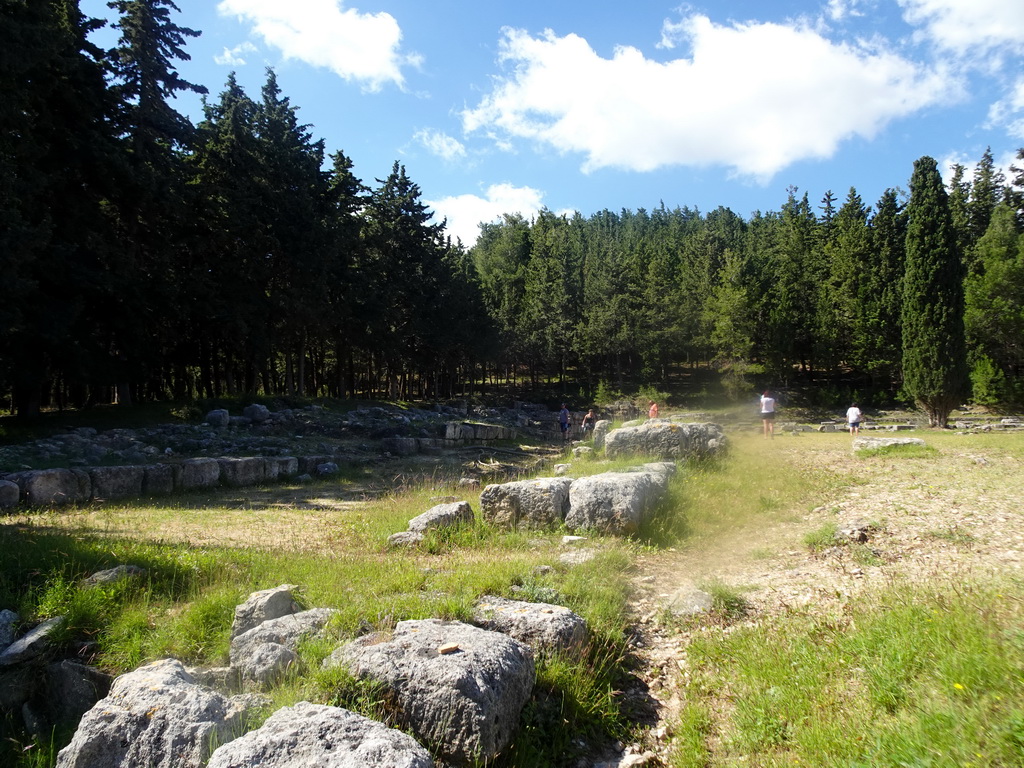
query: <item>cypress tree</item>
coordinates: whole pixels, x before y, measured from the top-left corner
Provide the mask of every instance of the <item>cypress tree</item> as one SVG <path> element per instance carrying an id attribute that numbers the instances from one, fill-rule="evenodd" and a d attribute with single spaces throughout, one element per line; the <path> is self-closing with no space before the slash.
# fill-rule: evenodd
<path id="1" fill-rule="evenodd" d="M 945 427 L 950 413 L 963 395 L 967 379 L 964 327 L 964 267 L 957 245 L 947 197 L 935 160 L 926 156 L 916 161 L 910 184 L 911 194 L 907 209 L 908 222 L 902 308 L 904 389 L 926 411 L 931 426 Z"/>

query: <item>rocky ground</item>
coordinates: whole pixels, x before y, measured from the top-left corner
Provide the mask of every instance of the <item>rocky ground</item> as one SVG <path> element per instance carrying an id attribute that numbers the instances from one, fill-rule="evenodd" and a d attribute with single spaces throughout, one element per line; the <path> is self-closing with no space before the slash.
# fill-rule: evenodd
<path id="1" fill-rule="evenodd" d="M 1020 500 L 1024 491 L 1024 454 L 1001 448 L 1004 444 L 986 434 L 945 432 L 937 456 L 922 460 L 874 458 L 863 462 L 852 459 L 850 437 L 838 435 L 808 451 L 807 439 L 782 435 L 765 448 L 786 471 L 828 471 L 854 480 L 803 514 L 777 514 L 717 539 L 678 551 L 664 551 L 644 556 L 638 565 L 636 598 L 637 655 L 641 659 L 637 697 L 646 692 L 652 705 L 652 728 L 647 743 L 625 747 L 625 755 L 609 758 L 607 766 L 661 765 L 673 724 L 685 699 L 688 678 L 687 647 L 691 636 L 685 616 L 699 600 L 699 586 L 716 580 L 742 593 L 750 609 L 740 622 L 756 622 L 794 610 L 832 612 L 864 592 L 903 578 L 912 582 L 938 578 L 951 583 L 1024 569 L 1024 536 Z M 842 539 L 813 553 L 803 538 L 831 523 L 837 524 Z M 699 631 L 729 631 L 729 626 L 692 620 Z M 914 433 L 928 442 L 930 433 L 925 430 Z"/>
<path id="2" fill-rule="evenodd" d="M 960 578 L 1020 570 L 1024 561 L 1024 529 L 1021 525 L 1020 499 L 1024 493 L 1024 454 L 1007 449 L 989 430 L 1000 420 L 963 413 L 957 431 L 935 436 L 941 450 L 926 460 L 888 459 L 854 460 L 848 434 L 802 437 L 801 429 L 815 428 L 825 416 L 804 413 L 780 425 L 780 435 L 765 447 L 783 472 L 825 472 L 852 479 L 802 510 L 779 510 L 751 524 L 682 549 L 644 553 L 637 564 L 635 615 L 637 668 L 632 689 L 626 691 L 640 721 L 652 726 L 644 743 L 620 746 L 595 766 L 659 766 L 667 754 L 672 728 L 686 694 L 688 630 L 702 621 L 685 617 L 706 598 L 700 587 L 714 580 L 741 592 L 750 609 L 741 621 L 754 622 L 793 610 L 830 611 L 893 579 Z M 554 414 L 539 406 L 505 409 L 439 408 L 424 410 L 373 407 L 341 414 L 312 407 L 276 412 L 264 422 L 254 424 L 236 416 L 228 426 L 218 429 L 202 423 L 102 432 L 81 428 L 30 443 L 0 448 L 0 472 L 32 467 L 169 461 L 187 456 L 329 454 L 357 463 L 389 467 L 388 479 L 428 475 L 440 466 L 487 481 L 544 463 L 552 464 L 562 452 L 554 431 Z M 529 450 L 509 446 L 395 460 L 381 452 L 379 441 L 396 436 L 437 437 L 452 420 L 475 420 L 517 427 L 534 447 Z M 814 552 L 803 542 L 806 535 L 830 523 L 845 532 L 845 539 Z M 756 439 L 757 422 L 731 421 L 726 430 L 742 439 Z M 259 502 L 255 494 L 267 494 L 268 507 L 276 505 L 278 492 L 272 489 L 246 494 L 246 506 Z M 911 423 L 911 414 L 885 414 L 877 423 Z M 291 499 L 287 507 L 301 509 L 298 499 Z M 928 439 L 928 430 L 914 433 Z"/>

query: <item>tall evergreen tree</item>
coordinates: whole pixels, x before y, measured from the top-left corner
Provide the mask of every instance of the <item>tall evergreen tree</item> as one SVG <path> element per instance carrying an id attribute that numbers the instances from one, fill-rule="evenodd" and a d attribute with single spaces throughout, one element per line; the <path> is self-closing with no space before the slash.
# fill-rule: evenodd
<path id="1" fill-rule="evenodd" d="M 121 259 L 113 273 L 118 283 L 109 296 L 112 362 L 118 385 L 118 402 L 131 403 L 130 381 L 140 380 L 143 370 L 157 368 L 161 362 L 159 355 L 183 330 L 169 326 L 164 320 L 176 317 L 173 308 L 181 302 L 176 276 L 185 248 L 182 223 L 187 209 L 182 152 L 190 146 L 194 129 L 190 121 L 171 106 L 170 100 L 182 92 L 205 94 L 207 88 L 186 81 L 177 74 L 176 62 L 191 59 L 184 49 L 185 41 L 201 33 L 173 23 L 170 11 L 180 11 L 172 0 L 113 0 L 107 4 L 121 15 L 113 26 L 121 32 L 118 46 L 111 52 L 114 76 L 112 89 L 121 103 L 117 125 L 127 142 L 131 174 L 120 189 Z"/>
<path id="2" fill-rule="evenodd" d="M 82 15 L 75 0 L 28 2 L 5 0 L 0 6 L 0 185 L 0 257 L 5 293 L 0 312 L 0 376 L 11 384 L 16 414 L 27 418 L 38 414 L 51 380 L 58 375 L 73 383 L 96 381 L 95 362 L 106 352 L 96 333 L 110 279 L 112 247 L 111 200 L 121 173 L 120 147 L 110 127 L 115 106 L 105 85 L 103 53 L 88 41 L 88 35 L 101 24 Z"/>
<path id="3" fill-rule="evenodd" d="M 926 412 L 931 426 L 946 427 L 950 412 L 959 404 L 967 383 L 966 353 L 964 333 L 964 265 L 958 250 L 946 193 L 935 160 L 926 156 L 916 161 L 910 184 L 910 198 L 907 208 L 908 219 L 902 312 L 904 388 Z"/>
<path id="4" fill-rule="evenodd" d="M 892 388 L 899 377 L 902 355 L 902 335 L 901 324 L 903 276 L 905 269 L 906 217 L 895 190 L 887 189 L 878 202 L 877 210 L 871 220 L 873 251 L 871 261 L 862 276 L 858 317 L 858 332 L 855 339 L 855 352 L 858 363 L 879 388 Z"/>
<path id="5" fill-rule="evenodd" d="M 1015 212 L 1009 203 L 1003 202 L 993 211 L 988 229 L 977 244 L 978 265 L 976 271 L 967 277 L 965 322 L 971 361 L 976 364 L 986 357 L 995 363 L 1001 372 L 1013 379 L 1024 369 L 1024 237 L 1017 232 Z"/>

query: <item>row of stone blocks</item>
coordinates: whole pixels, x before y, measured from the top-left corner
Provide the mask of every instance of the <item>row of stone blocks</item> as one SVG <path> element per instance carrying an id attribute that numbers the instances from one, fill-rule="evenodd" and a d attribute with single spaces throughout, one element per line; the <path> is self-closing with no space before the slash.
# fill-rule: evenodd
<path id="1" fill-rule="evenodd" d="M 333 460 L 330 456 L 293 457 L 191 458 L 180 463 L 82 468 L 29 470 L 0 477 L 0 508 L 11 507 L 21 503 L 31 506 L 48 506 L 102 500 L 148 497 L 224 486 L 233 487 L 253 486 L 303 474 L 316 474 L 317 466 Z"/>

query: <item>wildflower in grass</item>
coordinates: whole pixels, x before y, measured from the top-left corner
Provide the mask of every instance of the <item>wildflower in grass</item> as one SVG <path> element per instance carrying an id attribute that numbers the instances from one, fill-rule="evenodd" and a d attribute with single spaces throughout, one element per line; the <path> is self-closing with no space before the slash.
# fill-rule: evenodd
<path id="1" fill-rule="evenodd" d="M 953 687 L 958 690 L 964 690 L 964 686 L 963 685 L 959 683 L 955 683 Z"/>

